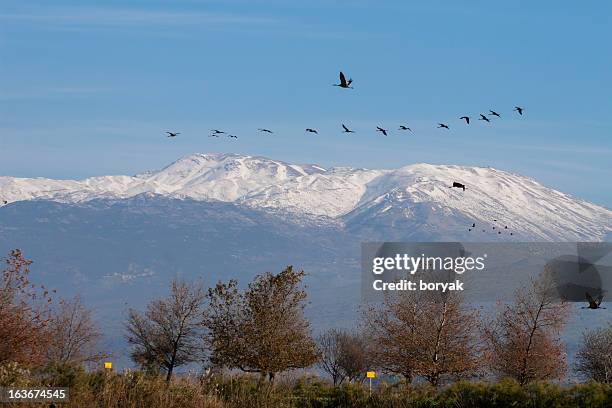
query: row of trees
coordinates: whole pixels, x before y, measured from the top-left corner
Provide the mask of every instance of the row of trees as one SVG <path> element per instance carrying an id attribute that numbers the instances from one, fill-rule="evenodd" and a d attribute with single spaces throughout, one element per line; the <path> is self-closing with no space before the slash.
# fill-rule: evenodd
<path id="1" fill-rule="evenodd" d="M 55 301 L 52 296 L 56 291 L 47 289 L 44 285 L 34 285 L 29 278 L 29 268 L 32 262 L 26 259 L 19 250 L 14 250 L 3 260 L 4 267 L 1 273 L 0 290 L 0 365 L 14 362 L 26 365 L 65 364 L 65 363 L 78 364 L 95 363 L 106 357 L 96 349 L 101 335 L 94 322 L 91 313 L 82 303 L 79 296 L 69 300 L 61 299 Z"/>
<path id="2" fill-rule="evenodd" d="M 173 281 L 167 297 L 151 301 L 142 313 L 130 308 L 125 324 L 127 341 L 132 347 L 131 358 L 145 370 L 164 374 L 169 382 L 176 368 L 186 364 L 202 362 L 216 368 L 234 369 L 258 374 L 272 381 L 276 374 L 288 370 L 316 365 L 329 374 L 334 384 L 362 381 L 367 370 L 373 369 L 404 378 L 407 384 L 420 377 L 435 386 L 454 379 L 492 375 L 515 378 L 521 385 L 540 380 L 561 378 L 567 370 L 566 354 L 559 335 L 569 311 L 569 305 L 555 300 L 544 280 L 517 292 L 514 302 L 498 305 L 496 312 L 483 317 L 456 293 L 412 292 L 386 297 L 384 302 L 364 309 L 358 331 L 328 330 L 315 340 L 304 312 L 307 296 L 302 283 L 305 273 L 289 267 L 277 274 L 267 273 L 258 276 L 243 290 L 234 280 L 206 289 L 200 283 Z M 105 356 L 96 350 L 101 334 L 94 324 L 90 313 L 77 298 L 55 302 L 46 288 L 33 285 L 28 278 L 30 262 L 16 249 L 6 258 L 0 291 L 0 363 L 15 362 L 26 364 L 62 363 L 81 364 L 98 361 Z M 578 355 L 577 371 L 600 382 L 612 382 L 612 327 L 585 333 L 584 345 Z"/>

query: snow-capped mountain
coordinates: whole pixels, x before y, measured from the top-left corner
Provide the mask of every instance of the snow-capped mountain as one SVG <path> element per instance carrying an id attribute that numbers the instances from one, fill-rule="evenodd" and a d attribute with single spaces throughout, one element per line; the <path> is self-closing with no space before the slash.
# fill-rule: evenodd
<path id="1" fill-rule="evenodd" d="M 376 170 L 345 168 L 325 168 L 314 165 L 297 165 L 260 157 L 231 154 L 195 154 L 181 159 L 163 169 L 134 176 L 109 176 L 88 178 L 80 181 L 0 177 L 0 199 L 12 202 L 41 199 L 65 203 L 80 203 L 98 199 L 125 199 L 145 193 L 160 195 L 168 198 L 212 202 L 223 202 L 295 216 L 311 216 L 328 217 L 349 225 L 379 224 L 385 227 L 400 225 L 406 228 L 447 230 L 445 236 L 468 237 L 466 223 L 479 223 L 472 236 L 486 223 L 487 231 L 496 222 L 514 232 L 513 238 L 545 240 L 605 240 L 612 230 L 612 211 L 546 187 L 529 178 L 495 169 L 444 165 L 416 164 L 393 170 Z M 450 187 L 455 181 L 466 184 L 466 191 Z"/>

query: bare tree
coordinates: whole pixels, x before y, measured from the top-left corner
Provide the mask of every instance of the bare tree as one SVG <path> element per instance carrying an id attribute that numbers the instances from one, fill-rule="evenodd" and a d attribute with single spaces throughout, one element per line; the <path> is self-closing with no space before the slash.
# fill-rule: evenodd
<path id="1" fill-rule="evenodd" d="M 436 387 L 445 379 L 471 376 L 477 372 L 480 350 L 476 331 L 477 313 L 465 307 L 460 296 L 455 293 L 444 293 L 416 291 L 386 296 L 384 303 L 379 307 L 371 307 L 365 314 L 365 324 L 369 336 L 370 352 L 374 365 L 389 373 L 403 376 L 409 384 L 417 376 L 424 378 Z"/>
<path id="2" fill-rule="evenodd" d="M 367 347 L 362 335 L 338 329 L 329 329 L 318 338 L 318 349 L 320 358 L 317 364 L 323 371 L 330 375 L 334 386 L 341 384 L 346 380 L 350 382 L 362 381 L 368 368 Z"/>
<path id="3" fill-rule="evenodd" d="M 24 257 L 21 251 L 17 249 L 10 252 L 9 256 L 3 259 L 5 266 L 1 272 L 0 281 L 0 365 L 7 362 L 32 363 L 37 363 L 42 360 L 49 338 L 46 331 L 49 320 L 49 307 L 51 300 L 49 291 L 44 285 L 36 286 L 29 280 L 29 268 L 32 262 Z"/>
<path id="4" fill-rule="evenodd" d="M 340 339 L 342 332 L 336 329 L 330 329 L 321 334 L 318 339 L 318 350 L 320 358 L 316 365 L 330 376 L 334 386 L 341 384 L 344 379 L 344 374 L 340 363 L 342 351 L 341 348 Z"/>
<path id="5" fill-rule="evenodd" d="M 488 362 L 491 370 L 501 376 L 513 378 L 523 385 L 533 381 L 562 378 L 567 370 L 565 348 L 560 339 L 560 332 L 567 318 L 569 309 L 568 303 L 558 300 L 552 288 L 550 279 L 543 278 L 537 281 L 529 288 L 522 288 L 516 292 L 514 302 L 502 305 L 493 319 L 484 325 L 483 332 L 488 348 Z"/>
<path id="6" fill-rule="evenodd" d="M 305 275 L 304 271 L 296 272 L 290 266 L 278 274 L 267 273 L 257 276 L 244 292 L 237 290 L 237 281 L 231 281 L 227 284 L 218 283 L 215 288 L 209 289 L 209 299 L 210 303 L 206 316 L 207 338 L 211 351 L 210 359 L 213 364 L 230 368 L 236 368 L 246 372 L 256 372 L 272 381 L 277 373 L 291 369 L 308 367 L 316 362 L 318 358 L 315 341 L 311 338 L 309 324 L 303 315 L 306 293 L 300 284 Z"/>
<path id="7" fill-rule="evenodd" d="M 576 370 L 588 379 L 604 383 L 612 383 L 612 324 L 605 328 L 600 328 L 583 333 L 583 344 L 576 357 Z"/>
<path id="8" fill-rule="evenodd" d="M 80 297 L 78 296 L 69 301 L 60 300 L 58 307 L 52 313 L 48 328 L 49 344 L 45 354 L 47 362 L 63 364 L 67 363 L 78 364 L 98 362 L 107 355 L 97 350 L 98 343 L 102 336 L 92 318 L 91 311 L 82 304 Z"/>
<path id="9" fill-rule="evenodd" d="M 362 333 L 358 332 L 341 332 L 338 340 L 340 353 L 339 354 L 339 366 L 344 377 L 350 382 L 363 382 L 370 363 L 367 350 L 367 344 Z"/>
<path id="10" fill-rule="evenodd" d="M 143 316 L 133 309 L 129 310 L 126 324 L 127 340 L 133 347 L 131 356 L 134 361 L 145 367 L 160 369 L 166 372 L 166 382 L 170 381 L 175 368 L 188 363 L 200 360 L 203 352 L 201 343 L 202 333 L 202 317 L 206 295 L 205 291 L 201 285 L 174 280 L 171 285 L 171 291 L 169 297 L 150 302 Z"/>

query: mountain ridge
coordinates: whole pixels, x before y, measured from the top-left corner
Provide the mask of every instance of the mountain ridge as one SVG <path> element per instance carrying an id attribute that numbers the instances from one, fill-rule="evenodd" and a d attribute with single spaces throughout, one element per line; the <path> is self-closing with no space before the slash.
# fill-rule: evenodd
<path id="1" fill-rule="evenodd" d="M 391 227 L 398 223 L 412 227 L 416 225 L 405 221 L 427 216 L 439 228 L 444 228 L 444 223 L 453 224 L 451 218 L 460 218 L 462 223 L 469 219 L 480 225 L 467 237 L 481 233 L 481 224 L 489 232 L 499 221 L 501 228 L 515 231 L 518 237 L 549 240 L 603 240 L 612 232 L 612 211 L 606 208 L 544 186 L 531 178 L 492 168 L 418 163 L 394 169 L 369 169 L 345 167 L 326 167 L 313 164 L 293 164 L 263 157 L 228 153 L 188 155 L 157 171 L 150 171 L 131 176 L 101 176 L 78 180 L 29 179 L 0 176 L 0 199 L 11 202 L 41 199 L 66 203 L 77 203 L 100 199 L 125 199 L 142 194 L 153 194 L 171 198 L 210 202 L 221 201 L 295 217 L 326 217 L 348 223 L 367 222 Z M 455 181 L 466 184 L 466 191 L 450 187 Z M 468 227 L 455 224 L 453 228 L 468 233 Z M 428 225 L 417 223 L 424 229 Z"/>

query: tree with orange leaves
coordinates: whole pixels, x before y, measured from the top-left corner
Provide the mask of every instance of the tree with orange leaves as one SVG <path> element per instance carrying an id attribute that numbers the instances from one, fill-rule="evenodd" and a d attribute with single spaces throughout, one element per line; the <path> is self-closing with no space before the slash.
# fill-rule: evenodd
<path id="1" fill-rule="evenodd" d="M 36 286 L 29 279 L 29 268 L 32 262 L 24 257 L 20 250 L 15 249 L 3 260 L 5 265 L 0 277 L 0 364 L 15 362 L 24 364 L 39 363 L 43 358 L 48 340 L 46 330 L 50 319 L 49 308 L 51 301 L 49 290 L 42 285 Z"/>

